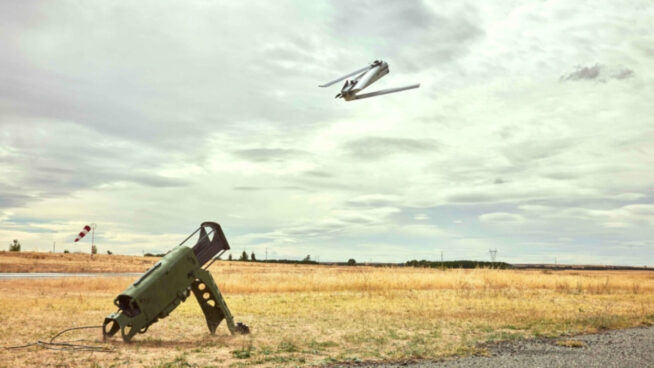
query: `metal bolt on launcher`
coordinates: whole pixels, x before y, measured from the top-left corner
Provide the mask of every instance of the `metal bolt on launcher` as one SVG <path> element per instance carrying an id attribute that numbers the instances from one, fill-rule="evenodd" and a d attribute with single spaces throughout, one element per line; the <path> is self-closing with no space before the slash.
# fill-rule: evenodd
<path id="1" fill-rule="evenodd" d="M 150 325 L 167 316 L 193 292 L 205 316 L 209 330 L 213 335 L 220 322 L 224 319 L 231 334 L 249 334 L 249 327 L 241 323 L 234 324 L 234 320 L 213 278 L 207 269 L 223 253 L 230 248 L 220 225 L 214 222 L 205 222 L 180 244 L 168 253 L 141 276 L 138 280 L 117 296 L 113 303 L 120 309 L 105 318 L 103 325 L 103 338 L 111 337 L 119 331 L 124 341 L 128 343 L 136 333 L 145 333 Z M 199 232 L 196 244 L 191 249 L 184 244 L 195 236 Z M 211 260 L 207 267 L 202 267 Z"/>

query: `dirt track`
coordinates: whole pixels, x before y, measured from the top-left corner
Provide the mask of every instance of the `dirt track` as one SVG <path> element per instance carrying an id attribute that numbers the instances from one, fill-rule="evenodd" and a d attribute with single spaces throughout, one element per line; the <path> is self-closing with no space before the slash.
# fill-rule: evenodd
<path id="1" fill-rule="evenodd" d="M 631 329 L 607 331 L 603 333 L 566 338 L 516 341 L 486 346 L 491 356 L 487 357 L 476 356 L 437 362 L 419 362 L 399 365 L 387 364 L 373 365 L 369 367 L 401 367 L 405 368 L 434 367 L 576 367 L 654 367 L 654 327 L 644 327 Z M 582 347 L 559 346 L 556 342 L 566 340 L 583 343 Z"/>

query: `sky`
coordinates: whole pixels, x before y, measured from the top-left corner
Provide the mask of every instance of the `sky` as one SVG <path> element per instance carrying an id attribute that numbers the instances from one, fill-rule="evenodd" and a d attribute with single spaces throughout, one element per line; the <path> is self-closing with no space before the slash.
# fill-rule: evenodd
<path id="1" fill-rule="evenodd" d="M 139 254 L 168 251 L 206 220 L 221 223 L 234 254 L 254 252 L 258 257 L 300 259 L 308 255 L 321 261 L 402 262 L 412 259 L 490 259 L 489 249 L 497 249 L 497 260 L 514 263 L 562 263 L 654 265 L 654 2 L 644 1 L 310 1 L 172 2 L 150 1 L 0 1 L 0 243 L 18 239 L 24 250 L 51 250 L 90 251 L 90 239 L 72 243 L 85 224 L 96 223 L 95 240 L 101 253 Z M 379 58 L 389 63 L 390 73 L 365 91 L 422 83 L 419 89 L 353 102 L 334 99 L 340 85 L 318 89 L 318 85 L 360 68 Z"/>

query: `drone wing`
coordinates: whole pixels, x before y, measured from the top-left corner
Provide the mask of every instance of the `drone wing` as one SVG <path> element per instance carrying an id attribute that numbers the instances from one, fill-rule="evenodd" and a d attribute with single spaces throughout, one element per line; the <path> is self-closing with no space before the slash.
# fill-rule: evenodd
<path id="1" fill-rule="evenodd" d="M 377 91 L 369 93 L 355 95 L 353 99 L 355 100 L 357 99 L 361 99 L 378 96 L 392 93 L 399 92 L 420 87 L 420 84 L 415 84 L 413 85 L 389 89 Z"/>
<path id="2" fill-rule="evenodd" d="M 319 87 L 327 87 L 332 85 L 352 76 L 370 69 L 374 66 L 370 65 L 369 65 L 365 67 L 348 74 L 337 79 L 322 85 L 319 85 Z"/>

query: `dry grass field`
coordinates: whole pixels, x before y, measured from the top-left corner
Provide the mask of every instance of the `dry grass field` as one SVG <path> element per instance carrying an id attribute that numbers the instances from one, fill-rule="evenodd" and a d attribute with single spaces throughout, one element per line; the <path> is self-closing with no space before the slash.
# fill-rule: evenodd
<path id="1" fill-rule="evenodd" d="M 466 270 L 441 270 L 395 267 L 385 268 L 217 262 L 210 269 L 237 321 L 242 321 L 251 327 L 251 335 L 231 337 L 223 324 L 215 336 L 209 335 L 200 307 L 190 298 L 168 317 L 151 326 L 146 334 L 136 336 L 131 344 L 125 344 L 118 337 L 102 344 L 100 329 L 75 331 L 63 336 L 61 340 L 108 346 L 112 352 L 62 352 L 33 347 L 16 350 L 2 350 L 1 367 L 36 366 L 59 367 L 159 367 L 278 366 L 316 365 L 343 361 L 432 359 L 471 353 L 484 354 L 484 350 L 476 347 L 478 343 L 538 336 L 558 336 L 654 323 L 654 271 L 521 271 L 484 269 Z M 114 311 L 112 299 L 131 283 L 134 278 L 68 278 L 0 281 L 0 346 L 24 344 L 49 337 L 67 327 L 101 324 L 105 316 Z M 150 258 L 144 268 L 143 257 L 104 256 L 119 271 L 141 271 L 155 260 Z M 7 272 L 6 264 L 1 255 L 0 271 Z M 64 264 L 60 270 L 79 271 Z M 89 255 L 68 255 L 88 259 Z"/>
<path id="2" fill-rule="evenodd" d="M 92 257 L 88 254 L 27 252 L 14 252 L 0 251 L 0 272 L 4 273 L 23 272 L 73 272 L 86 273 L 115 272 L 143 272 L 159 259 L 155 257 L 143 257 L 97 254 Z"/>

